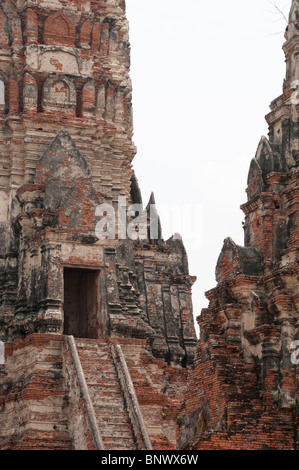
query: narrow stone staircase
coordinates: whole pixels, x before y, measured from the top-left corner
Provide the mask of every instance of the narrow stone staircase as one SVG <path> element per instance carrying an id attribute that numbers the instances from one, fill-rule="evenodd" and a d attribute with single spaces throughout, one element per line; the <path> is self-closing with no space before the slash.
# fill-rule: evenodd
<path id="1" fill-rule="evenodd" d="M 93 406 L 104 445 L 106 450 L 137 450 L 137 448 L 131 423 L 114 363 L 109 345 L 103 340 L 75 339 L 77 349 Z"/>

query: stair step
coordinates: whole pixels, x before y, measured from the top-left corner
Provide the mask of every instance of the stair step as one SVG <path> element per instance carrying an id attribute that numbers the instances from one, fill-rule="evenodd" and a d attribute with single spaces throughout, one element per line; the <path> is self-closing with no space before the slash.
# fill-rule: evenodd
<path id="1" fill-rule="evenodd" d="M 100 406 L 107 407 L 108 405 L 110 410 L 113 406 L 123 410 L 125 405 L 123 398 L 118 396 L 112 397 L 111 398 L 108 394 L 107 396 L 103 396 L 100 392 L 96 393 L 90 394 L 91 399 L 94 401 L 94 406 Z"/>
<path id="2" fill-rule="evenodd" d="M 90 346 L 90 347 L 98 345 L 102 345 L 107 346 L 108 343 L 103 339 L 99 339 L 83 338 L 75 338 L 76 345 L 77 344 L 81 344 Z"/>
<path id="3" fill-rule="evenodd" d="M 89 362 L 92 364 L 94 360 L 98 360 L 105 361 L 108 363 L 111 360 L 109 356 L 109 352 L 103 351 L 94 351 L 82 350 L 78 350 L 78 352 L 80 359 L 84 362 Z"/>
<path id="4" fill-rule="evenodd" d="M 89 377 L 86 377 L 86 381 L 89 388 L 90 386 L 90 390 L 95 389 L 102 390 L 100 389 L 105 390 L 110 393 L 111 392 L 120 393 L 120 391 L 115 392 L 116 388 L 116 385 L 112 384 L 111 385 L 111 381 L 103 381 L 99 378 L 95 379 L 96 378 L 89 379 Z"/>
<path id="5" fill-rule="evenodd" d="M 112 369 L 111 368 L 111 364 L 107 363 L 98 364 L 97 368 L 95 364 L 87 364 L 83 362 L 85 361 L 81 361 L 81 364 L 87 374 L 88 372 L 96 374 L 95 376 L 100 376 L 98 377 L 109 379 L 109 380 L 114 379 L 114 381 L 118 381 L 118 377 L 116 371 Z M 100 362 L 102 361 L 97 361 Z"/>
<path id="6" fill-rule="evenodd" d="M 94 405 L 95 412 L 99 415 L 98 416 L 105 420 L 109 422 L 110 421 L 114 419 L 117 419 L 123 421 L 129 419 L 127 411 L 124 411 L 123 406 L 120 410 L 119 406 L 115 411 L 115 407 L 113 410 L 111 409 L 113 405 L 109 406 L 109 409 L 107 409 L 107 406 L 99 405 L 101 406 Z"/>
<path id="7" fill-rule="evenodd" d="M 101 384 L 106 385 L 110 385 L 110 387 L 114 386 L 119 383 L 116 374 L 108 373 L 110 374 L 104 374 L 99 371 L 98 371 L 91 369 L 91 370 L 86 368 L 82 365 L 83 370 L 86 377 L 86 381 L 90 383 L 90 384 L 94 383 L 95 385 L 99 385 Z"/>
<path id="8" fill-rule="evenodd" d="M 110 450 L 137 450 L 134 437 L 132 426 L 123 395 L 118 376 L 112 357 L 110 347 L 105 341 L 93 340 L 75 339 L 79 357 L 86 380 L 87 385 L 105 447 Z"/>
<path id="9" fill-rule="evenodd" d="M 94 392 L 101 391 L 99 392 L 103 393 L 103 396 L 120 396 L 121 394 L 121 389 L 118 387 L 112 387 L 110 386 L 106 388 L 104 383 L 91 383 L 87 381 L 87 384 L 91 393 Z"/>
<path id="10" fill-rule="evenodd" d="M 133 436 L 132 431 L 130 428 L 122 430 L 118 428 L 115 424 L 115 426 L 105 427 L 100 428 L 102 437 L 105 437 L 118 439 L 120 438 L 133 439 Z"/>
<path id="11" fill-rule="evenodd" d="M 89 381 L 87 376 L 86 378 L 86 382 L 91 392 L 95 390 L 97 390 L 101 391 L 106 395 L 110 396 L 115 395 L 119 395 L 123 394 L 118 381 L 111 381 L 113 380 L 105 381 L 107 380 L 103 381 L 99 380 L 98 382 L 94 381 L 99 379 L 90 378 L 90 380 Z"/>
<path id="12" fill-rule="evenodd" d="M 91 397 L 91 398 L 95 412 L 105 416 L 111 416 L 113 412 L 112 409 L 116 410 L 115 411 L 114 413 L 118 416 L 122 416 L 124 418 L 128 413 L 123 403 L 119 400 L 117 402 L 112 400 L 98 400 L 93 397 Z"/>
<path id="13" fill-rule="evenodd" d="M 107 416 L 123 415 L 127 415 L 128 414 L 123 401 L 117 402 L 112 400 L 108 408 L 106 402 L 102 403 L 99 401 L 93 404 L 96 411 L 99 412 L 109 415 Z"/>
<path id="14" fill-rule="evenodd" d="M 95 363 L 101 362 L 102 364 L 103 369 L 105 365 L 108 366 L 111 359 L 108 357 L 100 355 L 91 355 L 86 352 L 85 352 L 83 356 L 82 353 L 79 352 L 79 357 L 82 364 L 93 367 L 96 365 Z"/>
<path id="15" fill-rule="evenodd" d="M 77 349 L 80 354 L 89 353 L 96 356 L 97 355 L 102 355 L 104 356 L 110 354 L 110 349 L 107 345 L 106 347 L 96 345 L 95 347 L 90 348 L 86 346 L 77 346 Z"/>
<path id="16" fill-rule="evenodd" d="M 110 348 L 107 344 L 105 345 L 92 345 L 92 347 L 91 347 L 87 345 L 77 345 L 77 350 L 83 352 L 88 351 L 95 354 L 103 354 L 110 353 Z"/>

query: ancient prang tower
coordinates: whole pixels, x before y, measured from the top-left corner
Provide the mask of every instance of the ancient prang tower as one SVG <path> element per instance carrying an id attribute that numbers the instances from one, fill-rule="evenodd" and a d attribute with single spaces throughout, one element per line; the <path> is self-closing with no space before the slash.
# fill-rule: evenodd
<path id="1" fill-rule="evenodd" d="M 249 200 L 243 205 L 245 246 L 238 246 L 229 238 L 225 241 L 216 269 L 217 286 L 207 293 L 210 306 L 199 315 L 200 337 L 197 341 L 194 329 L 191 291 L 195 278 L 189 275 L 187 257 L 181 238 L 176 236 L 164 242 L 153 194 L 144 209 L 132 162 L 136 152 L 132 139 L 132 89 L 129 75 L 130 50 L 124 0 L 1 0 L 0 8 L 0 267 L 0 450 L 56 449 L 60 450 L 297 449 L 299 445 L 298 425 L 299 281 L 298 261 L 299 239 L 298 218 L 299 104 L 299 0 L 293 0 L 284 47 L 287 68 L 282 95 L 271 104 L 271 111 L 266 118 L 269 125 L 269 138 L 262 138 L 249 170 L 247 194 Z"/>
<path id="2" fill-rule="evenodd" d="M 250 166 L 247 191 L 248 201 L 242 206 L 245 216 L 245 246 L 237 246 L 231 238 L 226 239 L 216 267 L 217 286 L 206 294 L 210 302 L 199 318 L 201 336 L 198 346 L 194 367 L 190 373 L 186 406 L 185 431 L 180 445 L 190 449 L 263 449 L 292 450 L 299 449 L 299 377 L 298 373 L 299 355 L 299 194 L 298 178 L 299 146 L 299 0 L 293 0 L 283 47 L 286 59 L 286 77 L 284 81 L 282 95 L 271 103 L 271 111 L 266 117 L 269 128 L 268 138 L 263 137 L 259 143 L 256 155 Z"/>
<path id="3" fill-rule="evenodd" d="M 153 195 L 141 215 L 134 212 L 134 205 L 142 206 L 141 193 L 131 164 L 136 151 L 132 141 L 132 118 L 130 69 L 130 50 L 124 0 L 2 0 L 0 4 L 0 233 L 0 340 L 5 346 L 5 363 L 0 366 L 0 449 L 114 449 L 176 449 L 182 421 L 181 412 L 187 385 L 188 367 L 192 364 L 197 344 L 192 311 L 191 288 L 195 279 L 189 276 L 186 254 L 181 240 L 177 237 L 163 241 Z M 136 215 L 143 218 L 143 236 L 127 237 L 126 227 L 133 223 L 138 227 Z M 106 237 L 99 236 L 99 226 L 106 218 Z"/>

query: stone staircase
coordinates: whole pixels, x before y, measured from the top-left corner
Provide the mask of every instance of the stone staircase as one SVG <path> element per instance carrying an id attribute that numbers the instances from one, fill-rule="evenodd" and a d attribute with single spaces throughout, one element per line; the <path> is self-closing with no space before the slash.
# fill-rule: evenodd
<path id="1" fill-rule="evenodd" d="M 79 339 L 75 339 L 78 353 L 95 413 L 98 425 L 106 451 L 107 450 L 137 450 L 137 446 L 133 431 L 132 424 L 127 410 L 125 401 L 120 383 L 112 356 L 109 344 L 103 340 Z"/>

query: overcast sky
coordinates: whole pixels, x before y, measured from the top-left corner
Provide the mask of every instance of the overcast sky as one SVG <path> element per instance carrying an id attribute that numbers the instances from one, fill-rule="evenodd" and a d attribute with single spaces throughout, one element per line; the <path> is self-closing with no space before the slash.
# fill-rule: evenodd
<path id="1" fill-rule="evenodd" d="M 243 245 L 243 213 L 239 206 L 246 202 L 247 177 L 251 159 L 254 158 L 260 138 L 269 132 L 264 117 L 269 111 L 270 102 L 281 94 L 285 68 L 284 55 L 282 49 L 286 24 L 284 17 L 275 9 L 274 2 L 288 18 L 291 0 L 208 0 L 126 0 L 128 18 L 130 26 L 131 60 L 131 75 L 133 87 L 134 141 L 137 147 L 137 155 L 133 163 L 143 196 L 143 203 L 147 204 L 151 191 L 155 193 L 157 207 L 160 214 L 164 240 L 176 232 L 181 233 L 188 254 L 190 274 L 198 277 L 193 289 L 194 317 L 198 316 L 203 308 L 209 305 L 203 293 L 216 286 L 215 268 L 225 238 L 229 236 L 238 244 Z"/>

